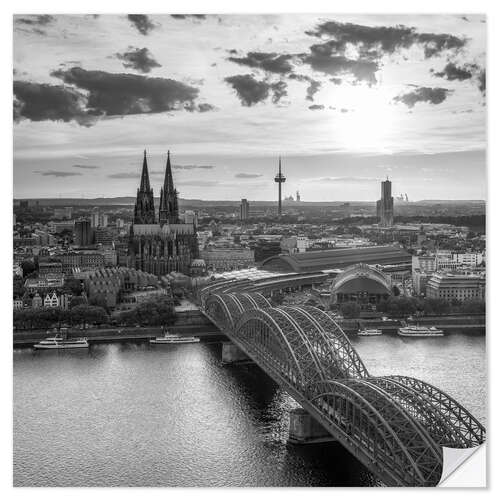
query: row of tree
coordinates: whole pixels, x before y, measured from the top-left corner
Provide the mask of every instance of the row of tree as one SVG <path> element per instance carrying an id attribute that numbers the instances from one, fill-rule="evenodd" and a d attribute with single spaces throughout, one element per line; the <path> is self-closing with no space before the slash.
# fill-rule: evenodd
<path id="1" fill-rule="evenodd" d="M 80 304 L 68 310 L 60 308 L 28 308 L 20 310 L 15 310 L 13 319 L 14 327 L 18 330 L 29 330 L 56 327 L 60 327 L 63 325 L 73 326 L 78 325 L 101 325 L 109 322 L 109 316 L 103 308 L 85 304 Z"/>
<path id="2" fill-rule="evenodd" d="M 14 311 L 14 327 L 19 330 L 29 330 L 55 327 L 83 325 L 94 325 L 99 326 L 105 324 L 109 324 L 129 326 L 160 326 L 173 324 L 176 318 L 173 301 L 168 297 L 154 297 L 146 302 L 139 304 L 133 309 L 117 313 L 111 317 L 104 307 L 75 302 L 69 310 L 58 308 L 28 308 Z"/>
<path id="3" fill-rule="evenodd" d="M 402 318 L 415 315 L 427 315 L 466 314 L 484 314 L 486 306 L 484 301 L 480 300 L 469 300 L 461 302 L 457 300 L 449 302 L 443 299 L 433 298 L 423 298 L 400 296 L 394 296 L 380 302 L 377 306 L 377 311 L 394 318 Z M 361 308 L 356 302 L 347 302 L 340 305 L 340 311 L 345 319 L 360 318 Z"/>

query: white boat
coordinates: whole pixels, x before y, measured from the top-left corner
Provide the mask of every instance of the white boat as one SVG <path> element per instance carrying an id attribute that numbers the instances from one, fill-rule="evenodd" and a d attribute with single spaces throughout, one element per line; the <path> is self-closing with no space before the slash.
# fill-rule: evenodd
<path id="1" fill-rule="evenodd" d="M 54 337 L 49 337 L 45 339 L 34 345 L 34 349 L 65 349 L 88 348 L 89 346 L 87 338 L 81 338 L 69 339 L 65 338 L 61 335 L 57 335 Z"/>
<path id="2" fill-rule="evenodd" d="M 432 327 L 413 325 L 411 326 L 402 327 L 398 329 L 398 335 L 412 337 L 416 337 L 443 336 L 444 334 L 443 330 L 437 328 L 433 326 Z"/>
<path id="3" fill-rule="evenodd" d="M 154 338 L 149 340 L 150 344 L 174 344 L 195 343 L 200 342 L 200 339 L 198 337 L 188 336 L 182 336 L 174 334 L 169 334 L 167 331 L 163 336 Z"/>
<path id="4" fill-rule="evenodd" d="M 365 328 L 365 329 L 360 330 L 359 329 L 357 334 L 360 336 L 373 336 L 382 335 L 382 330 L 374 328 L 372 329 Z"/>

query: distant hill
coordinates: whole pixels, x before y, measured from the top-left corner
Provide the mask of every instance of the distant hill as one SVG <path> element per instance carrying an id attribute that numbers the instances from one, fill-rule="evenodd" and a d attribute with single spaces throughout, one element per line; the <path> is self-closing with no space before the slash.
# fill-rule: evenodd
<path id="1" fill-rule="evenodd" d="M 27 198 L 25 200 L 36 201 L 43 206 L 90 206 L 133 205 L 135 202 L 135 197 L 130 197 L 88 198 Z M 283 201 L 284 206 L 304 207 L 321 206 L 344 206 L 348 203 L 357 206 L 371 206 L 375 204 L 375 201 L 327 201 L 323 202 L 303 201 L 299 202 L 293 201 Z M 216 200 L 182 199 L 179 200 L 181 206 L 200 207 L 229 206 L 239 206 L 241 200 Z M 437 204 L 464 205 L 485 205 L 485 200 L 420 200 L 422 201 L 404 202 L 405 205 L 433 205 Z M 276 204 L 276 200 L 270 201 L 259 201 L 249 200 L 252 206 L 272 206 Z M 14 199 L 14 204 L 17 205 L 21 199 Z M 159 198 L 155 198 L 155 203 L 159 204 Z"/>

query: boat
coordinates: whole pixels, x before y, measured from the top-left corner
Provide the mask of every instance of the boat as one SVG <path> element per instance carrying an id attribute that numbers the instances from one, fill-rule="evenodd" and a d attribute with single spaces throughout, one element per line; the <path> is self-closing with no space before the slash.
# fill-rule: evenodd
<path id="1" fill-rule="evenodd" d="M 86 337 L 80 338 L 68 339 L 64 336 L 60 334 L 55 335 L 57 336 L 46 338 L 33 346 L 36 349 L 66 349 L 87 348 L 90 346 Z"/>
<path id="2" fill-rule="evenodd" d="M 200 339 L 198 337 L 190 336 L 182 336 L 175 334 L 169 334 L 168 331 L 162 336 L 158 337 L 149 340 L 150 344 L 174 344 L 195 343 L 200 342 Z"/>
<path id="3" fill-rule="evenodd" d="M 442 336 L 444 335 L 444 331 L 433 326 L 432 327 L 413 325 L 402 327 L 398 329 L 398 335 L 412 337 L 427 337 Z"/>
<path id="4" fill-rule="evenodd" d="M 382 335 L 382 330 L 374 328 L 372 329 L 365 328 L 365 329 L 360 330 L 359 329 L 357 334 L 360 336 L 373 336 Z"/>

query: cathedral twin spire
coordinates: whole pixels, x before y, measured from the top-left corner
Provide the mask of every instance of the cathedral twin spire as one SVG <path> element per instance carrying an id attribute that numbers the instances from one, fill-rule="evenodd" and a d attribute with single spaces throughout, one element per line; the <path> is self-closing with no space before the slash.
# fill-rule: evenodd
<path id="1" fill-rule="evenodd" d="M 137 196 L 134 211 L 134 224 L 156 224 L 156 219 L 154 205 L 153 191 L 150 185 L 146 154 L 146 150 L 144 150 L 144 156 L 142 169 L 140 186 L 137 191 Z M 174 186 L 170 161 L 170 153 L 168 150 L 164 182 L 160 192 L 160 204 L 158 222 L 162 225 L 166 223 L 171 224 L 179 224 L 178 193 Z"/>

